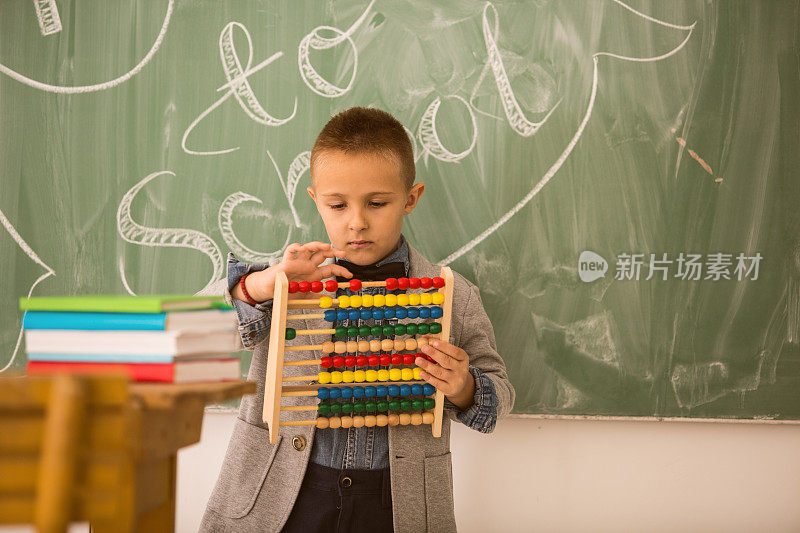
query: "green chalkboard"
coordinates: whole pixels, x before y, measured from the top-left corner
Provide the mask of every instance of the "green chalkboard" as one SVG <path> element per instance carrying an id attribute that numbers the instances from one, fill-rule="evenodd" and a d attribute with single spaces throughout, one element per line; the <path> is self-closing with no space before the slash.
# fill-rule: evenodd
<path id="1" fill-rule="evenodd" d="M 0 367 L 24 367 L 17 299 L 28 295 L 196 292 L 223 275 L 227 250 L 249 261 L 269 261 L 289 242 L 325 238 L 324 228 L 306 191 L 308 152 L 318 131 L 331 115 L 354 105 L 376 106 L 395 114 L 413 135 L 419 179 L 428 185 L 421 206 L 407 219 L 404 234 L 431 260 L 447 263 L 479 285 L 518 396 L 514 413 L 719 418 L 800 419 L 800 145 L 800 75 L 797 1 L 630 0 L 451 2 L 396 1 L 107 1 L 61 2 L 36 0 L 0 2 Z"/>

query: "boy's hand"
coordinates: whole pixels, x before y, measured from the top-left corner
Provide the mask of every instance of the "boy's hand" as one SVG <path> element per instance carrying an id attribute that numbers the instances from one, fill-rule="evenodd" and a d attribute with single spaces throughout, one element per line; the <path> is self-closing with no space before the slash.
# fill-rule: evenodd
<path id="1" fill-rule="evenodd" d="M 248 293 L 255 301 L 262 302 L 273 298 L 275 277 L 278 272 L 282 271 L 286 274 L 289 281 L 316 281 L 335 276 L 342 276 L 351 278 L 352 274 L 345 268 L 335 264 L 331 264 L 320 267 L 319 265 L 329 257 L 345 257 L 345 251 L 334 248 L 329 244 L 315 241 L 302 245 L 298 243 L 291 244 L 285 251 L 281 262 L 262 271 L 252 273 L 246 278 L 245 282 Z M 232 296 L 242 301 L 246 301 L 238 283 L 231 292 Z M 289 299 L 307 297 L 307 295 L 298 293 L 289 295 Z"/>
<path id="2" fill-rule="evenodd" d="M 434 340 L 428 345 L 422 346 L 420 350 L 434 359 L 436 364 L 419 357 L 415 359 L 415 364 L 423 369 L 421 376 L 424 380 L 431 384 L 444 393 L 449 400 L 462 410 L 468 409 L 474 403 L 475 387 L 475 381 L 469 370 L 469 356 L 464 350 L 447 342 L 439 340 Z"/>

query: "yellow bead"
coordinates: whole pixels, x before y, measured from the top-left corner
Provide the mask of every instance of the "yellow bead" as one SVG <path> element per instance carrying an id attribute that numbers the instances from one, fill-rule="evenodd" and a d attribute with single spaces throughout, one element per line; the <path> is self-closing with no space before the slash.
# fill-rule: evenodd
<path id="1" fill-rule="evenodd" d="M 358 345 L 359 344 L 355 341 L 347 341 L 346 344 L 347 352 L 353 353 L 357 351 Z"/>
<path id="2" fill-rule="evenodd" d="M 399 425 L 400 422 L 399 415 L 395 413 L 393 413 L 388 415 L 388 425 L 391 426 L 395 426 Z"/>
<path id="3" fill-rule="evenodd" d="M 340 353 L 338 354 L 345 353 L 347 350 L 347 343 L 344 341 L 336 341 L 334 344 L 334 349 L 335 353 Z"/>
<path id="4" fill-rule="evenodd" d="M 402 374 L 401 369 L 397 368 L 393 368 L 389 370 L 389 376 L 391 381 L 400 381 L 402 378 Z"/>
<path id="5" fill-rule="evenodd" d="M 444 294 L 437 292 L 432 295 L 432 303 L 436 305 L 439 305 L 443 303 L 445 298 L 444 299 Z"/>
<path id="6" fill-rule="evenodd" d="M 362 353 L 365 352 L 369 351 L 369 342 L 365 340 L 362 340 L 357 342 L 357 351 Z"/>
<path id="7" fill-rule="evenodd" d="M 331 376 L 329 372 L 320 372 L 318 375 L 318 382 L 321 384 L 327 384 L 331 382 Z"/>
<path id="8" fill-rule="evenodd" d="M 327 420 L 329 420 L 329 427 L 332 428 L 338 428 L 342 426 L 342 421 L 340 417 L 331 417 Z"/>
<path id="9" fill-rule="evenodd" d="M 353 425 L 353 427 L 358 428 L 363 427 L 365 424 L 365 420 L 364 416 L 360 416 L 358 415 L 352 417 Z"/>
<path id="10" fill-rule="evenodd" d="M 420 305 L 420 303 L 421 299 L 420 294 L 414 293 L 412 293 L 408 295 L 409 305 L 415 306 Z"/>
<path id="11" fill-rule="evenodd" d="M 350 297 L 346 295 L 343 295 L 338 297 L 338 306 L 341 308 L 346 308 L 350 306 Z"/>
<path id="12" fill-rule="evenodd" d="M 377 352 L 381 350 L 381 341 L 376 339 L 375 339 L 369 341 L 369 350 L 373 352 Z"/>
<path id="13" fill-rule="evenodd" d="M 333 300 L 331 297 L 327 296 L 322 296 L 324 297 L 320 297 L 319 304 L 320 308 L 330 308 L 332 305 Z"/>
<path id="14" fill-rule="evenodd" d="M 397 304 L 397 295 L 392 294 L 389 294 L 385 295 L 385 305 L 390 307 L 398 305 Z"/>
<path id="15" fill-rule="evenodd" d="M 352 427 L 353 423 L 353 421 L 352 417 L 348 416 L 343 416 L 345 417 L 341 417 L 341 427 L 346 429 Z"/>
<path id="16" fill-rule="evenodd" d="M 422 414 L 422 422 L 425 424 L 432 424 L 435 418 L 433 413 L 429 412 L 426 412 Z"/>
<path id="17" fill-rule="evenodd" d="M 388 416 L 384 414 L 380 414 L 376 416 L 376 425 L 380 427 L 383 427 L 388 425 Z"/>
<path id="18" fill-rule="evenodd" d="M 345 383 L 352 383 L 354 380 L 354 373 L 355 372 L 347 370 L 349 371 L 343 371 L 342 374 L 342 381 Z"/>
<path id="19" fill-rule="evenodd" d="M 398 351 L 403 351 L 405 348 L 405 341 L 400 339 L 396 339 L 394 342 L 393 347 L 395 351 L 400 352 Z"/>
<path id="20" fill-rule="evenodd" d="M 357 370 L 355 371 L 354 372 L 354 381 L 358 383 L 364 382 L 366 378 L 365 375 L 365 371 L 363 370 Z"/>
<path id="21" fill-rule="evenodd" d="M 388 352 L 392 350 L 394 346 L 394 344 L 393 340 L 389 339 L 383 339 L 381 342 L 381 349 L 384 351 Z"/>
<path id="22" fill-rule="evenodd" d="M 350 297 L 349 305 L 352 307 L 356 308 L 361 306 L 362 304 L 362 297 L 359 295 L 354 295 Z"/>
<path id="23" fill-rule="evenodd" d="M 411 418 L 410 414 L 406 413 L 403 413 L 399 415 L 399 419 L 400 425 L 409 425 L 411 422 Z"/>
<path id="24" fill-rule="evenodd" d="M 382 369 L 378 370 L 378 376 L 377 374 L 378 381 L 384 382 L 389 380 L 390 375 L 389 370 L 385 369 Z"/>
<path id="25" fill-rule="evenodd" d="M 423 337 L 419 338 L 418 337 L 417 342 L 418 348 L 422 348 L 421 347 L 429 344 L 429 340 L 427 338 Z"/>
<path id="26" fill-rule="evenodd" d="M 373 296 L 373 305 L 376 307 L 381 307 L 385 305 L 386 305 L 386 299 L 385 295 L 379 294 Z"/>
<path id="27" fill-rule="evenodd" d="M 413 338 L 407 338 L 409 339 L 405 339 L 405 350 L 412 351 L 417 349 L 417 339 Z"/>
<path id="28" fill-rule="evenodd" d="M 325 353 L 332 353 L 334 350 L 334 342 L 331 341 L 327 341 L 322 344 L 322 352 Z"/>
<path id="29" fill-rule="evenodd" d="M 432 301 L 432 294 L 428 293 L 422 293 L 420 296 L 420 304 L 423 305 L 431 305 Z"/>
<path id="30" fill-rule="evenodd" d="M 411 415 L 411 424 L 414 425 L 418 425 L 422 424 L 423 420 L 422 414 L 418 413 L 414 413 L 412 414 Z"/>
<path id="31" fill-rule="evenodd" d="M 378 372 L 375 370 L 370 369 L 372 370 L 367 370 L 365 373 L 366 381 L 369 382 L 373 382 L 377 381 L 378 376 Z"/>
<path id="32" fill-rule="evenodd" d="M 324 429 L 328 428 L 330 423 L 327 417 L 318 417 L 316 423 L 316 427 L 319 429 Z"/>
<path id="33" fill-rule="evenodd" d="M 362 296 L 362 300 L 361 305 L 364 307 L 372 307 L 374 298 L 373 295 L 367 294 L 363 295 Z"/>
<path id="34" fill-rule="evenodd" d="M 408 306 L 409 304 L 409 295 L 407 294 L 401 294 L 397 295 L 397 304 L 400 306 Z"/>
<path id="35" fill-rule="evenodd" d="M 330 373 L 330 382 L 333 384 L 337 384 L 342 382 L 342 372 L 340 371 L 334 371 Z"/>
<path id="36" fill-rule="evenodd" d="M 419 367 L 414 367 L 412 373 L 413 371 L 413 376 L 414 380 L 422 380 L 421 375 L 422 369 Z"/>
<path id="37" fill-rule="evenodd" d="M 413 379 L 414 373 L 413 375 L 413 370 L 410 368 L 403 368 L 401 371 L 402 380 L 405 381 L 409 381 Z"/>
<path id="38" fill-rule="evenodd" d="M 377 423 L 377 419 L 375 415 L 368 415 L 364 416 L 364 425 L 367 427 L 374 427 Z"/>

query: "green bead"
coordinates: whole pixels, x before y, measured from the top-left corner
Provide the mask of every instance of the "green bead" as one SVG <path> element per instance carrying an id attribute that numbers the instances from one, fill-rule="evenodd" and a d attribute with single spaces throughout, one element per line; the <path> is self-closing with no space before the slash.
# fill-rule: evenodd
<path id="1" fill-rule="evenodd" d="M 434 408 L 435 404 L 435 400 L 432 398 L 424 398 L 423 403 L 424 409 L 430 409 Z"/>
<path id="2" fill-rule="evenodd" d="M 292 328 L 286 328 L 285 333 L 285 339 L 287 340 L 291 340 L 295 338 L 296 336 L 296 330 Z"/>
<path id="3" fill-rule="evenodd" d="M 440 333 L 442 330 L 442 325 L 439 323 L 435 322 L 430 324 L 430 333 L 435 334 Z"/>
<path id="4" fill-rule="evenodd" d="M 350 337 L 355 337 L 357 336 L 359 332 L 359 328 L 353 326 L 347 328 L 347 336 Z"/>
<path id="5" fill-rule="evenodd" d="M 330 413 L 335 414 L 341 412 L 341 404 L 337 402 L 332 402 L 330 405 Z"/>
<path id="6" fill-rule="evenodd" d="M 406 326 L 402 324 L 398 324 L 394 326 L 394 334 L 397 335 L 405 335 L 406 333 Z"/>
<path id="7" fill-rule="evenodd" d="M 334 335 L 338 338 L 343 338 L 347 336 L 347 328 L 345 327 L 337 327 L 336 326 Z"/>
<path id="8" fill-rule="evenodd" d="M 401 400 L 400 404 L 401 410 L 406 411 L 411 409 L 411 400 L 406 399 L 402 400 Z"/>
<path id="9" fill-rule="evenodd" d="M 358 328 L 358 335 L 362 337 L 366 337 L 370 335 L 370 330 L 372 329 L 368 326 L 364 325 Z"/>
<path id="10" fill-rule="evenodd" d="M 390 411 L 398 411 L 400 408 L 400 401 L 398 400 L 392 400 L 388 402 L 388 407 Z"/>
<path id="11" fill-rule="evenodd" d="M 360 413 L 364 411 L 365 407 L 364 402 L 358 401 L 353 403 L 353 412 L 358 413 Z"/>
<path id="12" fill-rule="evenodd" d="M 384 326 L 383 325 L 382 331 L 383 335 L 387 336 L 391 336 L 394 335 L 394 326 L 388 325 Z"/>
<path id="13" fill-rule="evenodd" d="M 381 400 L 377 402 L 377 410 L 383 412 L 387 411 L 389 407 L 389 406 L 388 402 L 384 400 Z"/>
<path id="14" fill-rule="evenodd" d="M 425 335 L 429 333 L 430 329 L 430 327 L 428 323 L 422 323 L 417 325 L 417 333 L 421 335 Z"/>
<path id="15" fill-rule="evenodd" d="M 365 404 L 365 408 L 367 412 L 372 412 L 376 411 L 376 403 L 372 401 L 367 401 Z"/>
<path id="16" fill-rule="evenodd" d="M 415 410 L 421 410 L 423 407 L 423 401 L 420 399 L 416 399 L 412 400 L 412 409 Z"/>
<path id="17" fill-rule="evenodd" d="M 379 325 L 374 325 L 370 328 L 370 332 L 372 336 L 380 336 L 382 333 L 382 327 Z"/>
<path id="18" fill-rule="evenodd" d="M 410 323 L 406 325 L 406 333 L 409 335 L 413 335 L 417 334 L 418 330 L 418 325 L 414 323 Z"/>
<path id="19" fill-rule="evenodd" d="M 342 413 L 348 414 L 352 412 L 353 408 L 353 407 L 352 403 L 348 402 L 343 402 L 341 406 Z"/>
<path id="20" fill-rule="evenodd" d="M 330 411 L 329 405 L 325 402 L 320 402 L 318 405 L 318 411 L 319 415 L 327 415 Z"/>

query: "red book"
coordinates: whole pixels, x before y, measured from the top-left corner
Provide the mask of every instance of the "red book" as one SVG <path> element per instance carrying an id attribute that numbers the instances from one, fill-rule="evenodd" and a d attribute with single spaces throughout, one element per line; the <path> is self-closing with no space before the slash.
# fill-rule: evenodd
<path id="1" fill-rule="evenodd" d="M 131 381 L 142 382 L 164 382 L 175 383 L 201 381 L 213 381 L 236 380 L 240 379 L 239 370 L 239 359 L 233 358 L 213 359 L 181 361 L 169 363 L 98 363 L 76 362 L 40 361 L 27 361 L 27 375 L 34 375 L 105 373 L 125 373 Z"/>

